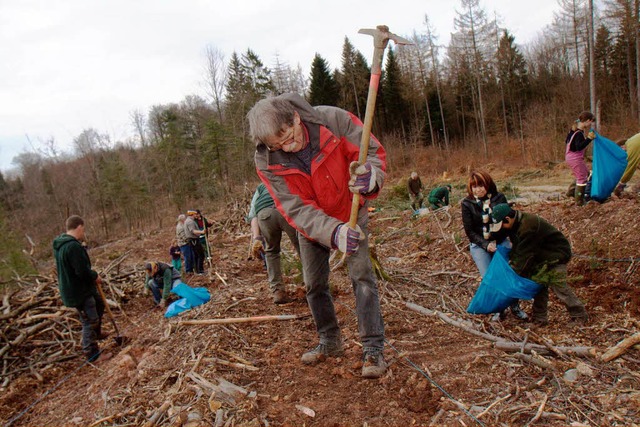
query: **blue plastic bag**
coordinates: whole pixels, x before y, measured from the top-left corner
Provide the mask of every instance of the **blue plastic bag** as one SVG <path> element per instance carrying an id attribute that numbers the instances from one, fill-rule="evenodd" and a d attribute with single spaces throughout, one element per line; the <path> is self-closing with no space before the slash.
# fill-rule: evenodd
<path id="1" fill-rule="evenodd" d="M 614 142 L 596 133 L 596 137 L 594 141 L 593 152 L 591 199 L 602 202 L 610 196 L 622 176 L 627 165 L 627 153 Z"/>
<path id="2" fill-rule="evenodd" d="M 487 314 L 500 312 L 517 300 L 530 300 L 539 292 L 542 286 L 531 280 L 518 276 L 508 263 L 508 254 L 510 249 L 502 246 L 498 246 L 487 271 L 480 285 L 467 309 L 467 313 L 478 314 Z"/>
<path id="3" fill-rule="evenodd" d="M 200 287 L 198 288 L 192 288 L 183 283 L 179 283 L 170 291 L 182 297 L 182 298 L 170 304 L 165 313 L 165 317 L 169 318 L 177 315 L 194 307 L 204 304 L 210 300 L 210 296 L 209 291 L 205 288 Z"/>

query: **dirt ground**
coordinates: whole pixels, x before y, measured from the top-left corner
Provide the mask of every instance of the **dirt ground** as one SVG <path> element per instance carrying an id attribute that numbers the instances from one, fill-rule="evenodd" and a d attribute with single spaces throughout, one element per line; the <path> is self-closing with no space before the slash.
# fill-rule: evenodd
<path id="1" fill-rule="evenodd" d="M 142 425 L 162 406 L 168 409 L 155 425 L 305 426 L 516 425 L 570 425 L 611 426 L 640 424 L 640 350 L 636 347 L 608 363 L 593 357 L 544 355 L 549 364 L 544 368 L 494 347 L 493 343 L 443 321 L 438 316 L 418 313 L 405 305 L 408 301 L 460 321 L 465 325 L 512 342 L 595 347 L 598 355 L 640 329 L 640 224 L 640 199 L 630 193 L 623 198 L 581 207 L 562 197 L 564 182 L 552 185 L 529 176 L 530 186 L 506 195 L 517 202 L 516 208 L 539 214 L 564 232 L 572 243 L 575 256 L 569 264 L 570 283 L 587 308 L 591 320 L 584 327 L 571 324 L 565 308 L 551 295 L 548 327 L 537 327 L 509 316 L 503 322 L 490 322 L 490 316 L 466 314 L 466 308 L 480 282 L 462 227 L 458 202 L 463 195 L 462 176 L 454 185 L 453 207 L 447 212 L 414 217 L 405 204 L 393 203 L 389 191 L 374 203 L 369 223 L 377 255 L 389 279 L 378 282 L 386 332 L 385 356 L 390 366 L 385 376 L 375 381 L 360 378 L 361 356 L 352 290 L 345 271 L 334 273 L 331 280 L 346 349 L 344 356 L 313 367 L 302 365 L 300 355 L 317 344 L 316 330 L 302 291 L 299 265 L 286 241 L 284 267 L 293 302 L 278 307 L 271 302 L 262 262 L 247 259 L 249 232 L 243 224 L 228 225 L 229 212 L 209 216 L 222 226 L 213 234 L 213 268 L 210 275 L 187 277 L 188 285 L 207 287 L 212 301 L 169 320 L 152 307 L 151 297 L 142 295 L 142 272 L 134 277 L 121 312 L 115 312 L 122 334 L 130 339 L 124 347 L 116 347 L 111 339 L 103 341 L 104 352 L 96 363 L 86 365 L 80 357 L 45 370 L 42 381 L 27 373 L 11 383 L 0 395 L 0 418 L 5 425 L 19 414 L 11 426 Z M 98 269 L 129 250 L 121 269 L 139 268 L 146 259 L 164 260 L 174 231 L 169 228 L 91 249 L 90 256 Z M 212 325 L 179 325 L 182 320 L 223 318 L 296 314 L 300 319 Z M 206 381 L 217 385 L 221 378 L 248 392 L 214 396 Z M 530 313 L 531 302 L 523 302 L 523 308 Z"/>

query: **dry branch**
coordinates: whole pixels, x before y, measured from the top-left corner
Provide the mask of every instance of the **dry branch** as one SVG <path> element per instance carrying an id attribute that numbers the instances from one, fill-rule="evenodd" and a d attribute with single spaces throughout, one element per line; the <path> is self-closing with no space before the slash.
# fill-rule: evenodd
<path id="1" fill-rule="evenodd" d="M 555 353 L 543 345 L 530 343 L 522 345 L 524 343 L 513 342 L 501 340 L 495 343 L 495 348 L 508 352 L 518 352 L 531 353 L 532 350 L 539 354 L 546 355 L 554 354 Z M 561 355 L 574 355 L 584 357 L 596 357 L 596 350 L 594 347 L 578 346 L 573 347 L 561 346 L 553 346 Z"/>
<path id="2" fill-rule="evenodd" d="M 445 322 L 449 324 L 457 327 L 473 335 L 495 342 L 503 340 L 502 338 L 486 333 L 477 330 L 458 321 L 451 318 L 445 314 L 440 312 L 431 310 L 413 303 L 407 302 L 405 304 L 407 308 L 429 316 L 436 316 Z"/>
<path id="3" fill-rule="evenodd" d="M 195 320 L 186 320 L 178 322 L 179 325 L 208 325 L 219 324 L 242 323 L 251 323 L 273 321 L 293 320 L 303 318 L 308 316 L 292 315 L 266 315 L 264 316 L 245 317 L 235 318 L 207 319 Z"/>
<path id="4" fill-rule="evenodd" d="M 618 357 L 627 351 L 627 349 L 631 347 L 640 342 L 640 333 L 636 333 L 628 337 L 623 340 L 614 346 L 610 348 L 600 357 L 603 362 L 608 362 Z"/>

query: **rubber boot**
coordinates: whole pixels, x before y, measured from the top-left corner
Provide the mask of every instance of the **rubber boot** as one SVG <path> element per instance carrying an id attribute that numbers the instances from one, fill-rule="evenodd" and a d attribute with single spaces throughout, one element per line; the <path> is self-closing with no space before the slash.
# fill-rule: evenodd
<path id="1" fill-rule="evenodd" d="M 576 183 L 574 180 L 569 186 L 566 193 L 566 197 L 571 198 L 575 196 Z"/>
<path id="2" fill-rule="evenodd" d="M 584 204 L 584 196 L 585 196 L 584 192 L 586 185 L 587 184 L 578 184 L 577 186 L 576 184 L 575 195 L 575 201 L 577 206 L 583 206 Z"/>

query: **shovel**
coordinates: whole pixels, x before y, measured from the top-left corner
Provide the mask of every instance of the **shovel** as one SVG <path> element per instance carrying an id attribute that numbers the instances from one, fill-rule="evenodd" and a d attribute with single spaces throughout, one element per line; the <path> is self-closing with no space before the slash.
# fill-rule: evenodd
<path id="1" fill-rule="evenodd" d="M 116 345 L 121 346 L 125 341 L 125 337 L 121 336 L 113 315 L 104 293 L 102 289 L 100 281 L 96 281 L 96 287 L 104 304 L 109 318 L 115 330 L 116 334 L 114 338 Z"/>

